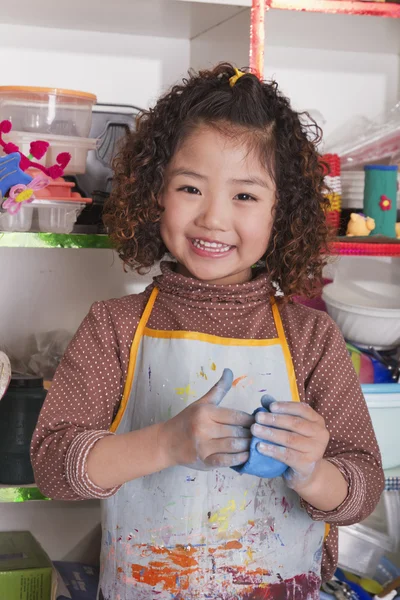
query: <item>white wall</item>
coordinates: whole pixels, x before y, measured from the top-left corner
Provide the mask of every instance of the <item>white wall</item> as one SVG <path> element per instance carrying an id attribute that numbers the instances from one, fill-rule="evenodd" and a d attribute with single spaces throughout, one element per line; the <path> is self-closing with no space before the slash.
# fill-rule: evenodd
<path id="1" fill-rule="evenodd" d="M 6 282 L 7 291 L 0 294 L 0 346 L 10 354 L 19 355 L 24 352 L 30 334 L 61 329 L 74 333 L 94 301 L 116 297 L 139 292 L 151 281 L 151 276 L 140 276 L 133 272 L 124 273 L 122 262 L 112 250 L 92 249 L 44 249 L 0 248 L 0 263 L 2 274 L 2 280 Z"/>
<path id="2" fill-rule="evenodd" d="M 270 11 L 266 19 L 265 79 L 274 78 L 297 110 L 315 109 L 322 113 L 326 121 L 323 132 L 327 135 L 354 115 L 361 114 L 372 118 L 396 103 L 399 97 L 400 54 L 400 24 L 391 19 L 378 19 L 363 17 L 293 13 L 286 11 Z M 249 29 L 249 12 L 244 12 L 194 39 L 191 46 L 191 65 L 195 68 L 206 67 L 227 59 L 241 66 L 248 65 L 249 43 L 247 33 Z"/>
<path id="3" fill-rule="evenodd" d="M 158 95 L 186 72 L 189 65 L 190 43 L 187 39 L 166 38 L 87 31 L 54 29 L 0 24 L 0 48 L 1 64 L 0 85 L 24 85 L 58 87 L 87 91 L 97 94 L 99 102 L 108 102 L 132 104 L 145 108 L 156 99 Z"/>

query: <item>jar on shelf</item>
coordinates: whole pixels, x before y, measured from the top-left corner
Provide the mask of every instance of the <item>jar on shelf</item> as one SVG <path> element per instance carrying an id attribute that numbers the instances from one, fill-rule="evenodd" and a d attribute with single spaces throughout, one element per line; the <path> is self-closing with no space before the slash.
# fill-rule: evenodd
<path id="1" fill-rule="evenodd" d="M 14 485 L 25 485 L 34 483 L 34 477 L 30 459 L 30 443 L 46 394 L 41 377 L 25 375 L 13 375 L 7 391 L 0 402 L 0 483 Z"/>
<path id="2" fill-rule="evenodd" d="M 367 165 L 364 167 L 365 173 L 364 196 L 364 213 L 375 221 L 375 227 L 371 234 L 373 236 L 378 235 L 382 235 L 387 237 L 396 238 L 397 194 L 397 189 L 398 165 Z"/>

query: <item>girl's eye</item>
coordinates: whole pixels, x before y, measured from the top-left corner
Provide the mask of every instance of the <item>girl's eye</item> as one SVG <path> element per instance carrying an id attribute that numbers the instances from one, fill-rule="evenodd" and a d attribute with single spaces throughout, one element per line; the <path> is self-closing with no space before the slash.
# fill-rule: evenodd
<path id="1" fill-rule="evenodd" d="M 235 196 L 235 200 L 236 199 L 244 201 L 256 201 L 256 198 L 248 194 L 244 193 L 240 193 Z"/>
<path id="2" fill-rule="evenodd" d="M 180 188 L 179 187 L 179 191 L 183 191 L 189 194 L 193 194 L 200 195 L 200 191 L 196 188 L 192 186 L 184 186 Z"/>

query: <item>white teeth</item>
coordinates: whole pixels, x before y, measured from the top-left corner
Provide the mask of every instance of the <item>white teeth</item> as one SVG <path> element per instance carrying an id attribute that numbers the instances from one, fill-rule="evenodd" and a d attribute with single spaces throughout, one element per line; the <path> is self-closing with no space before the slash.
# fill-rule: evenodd
<path id="1" fill-rule="evenodd" d="M 195 247 L 203 249 L 212 249 L 213 252 L 222 253 L 229 251 L 231 248 L 231 246 L 216 242 L 210 242 L 198 239 L 193 239 L 192 242 Z"/>

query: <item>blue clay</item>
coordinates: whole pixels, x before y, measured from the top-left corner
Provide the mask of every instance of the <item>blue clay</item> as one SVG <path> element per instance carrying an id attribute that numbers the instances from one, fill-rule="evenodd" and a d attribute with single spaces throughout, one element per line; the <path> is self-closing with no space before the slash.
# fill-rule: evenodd
<path id="1" fill-rule="evenodd" d="M 232 468 L 240 474 L 244 474 L 244 473 L 262 478 L 275 478 L 281 476 L 288 469 L 287 465 L 273 458 L 261 454 L 257 448 L 257 444 L 261 442 L 273 444 L 270 441 L 266 442 L 265 441 L 253 436 L 251 441 L 249 458 L 247 462 L 242 465 Z M 269 412 L 269 405 L 275 401 L 272 397 L 266 395 L 260 400 L 263 406 L 255 410 L 253 416 L 259 412 Z"/>

